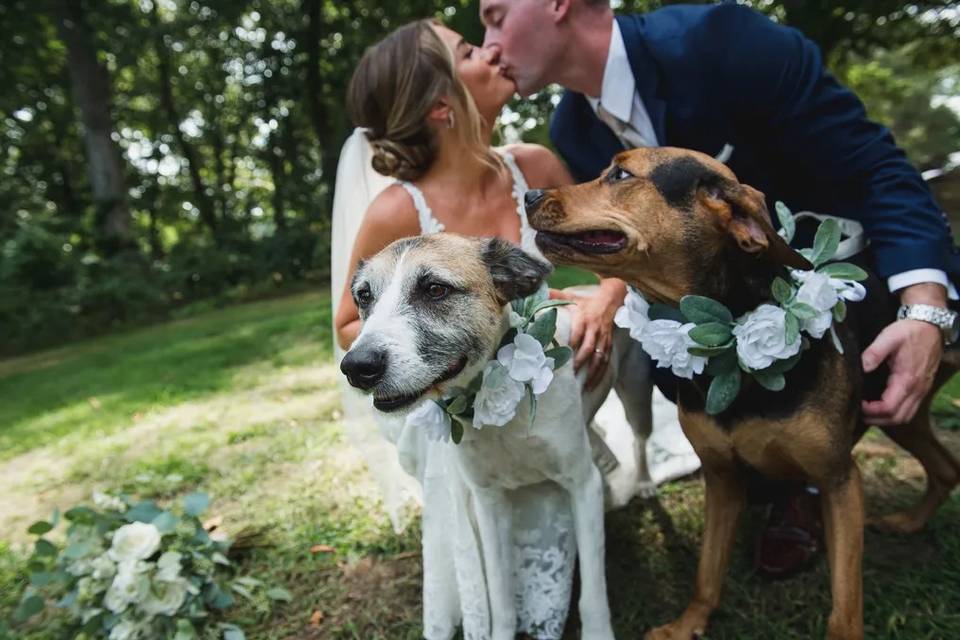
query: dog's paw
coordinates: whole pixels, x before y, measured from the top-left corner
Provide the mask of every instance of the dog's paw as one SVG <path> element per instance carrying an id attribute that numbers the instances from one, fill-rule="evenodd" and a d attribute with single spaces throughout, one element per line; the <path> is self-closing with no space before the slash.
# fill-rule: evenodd
<path id="1" fill-rule="evenodd" d="M 657 485 L 651 481 L 639 481 L 636 495 L 643 499 L 649 499 L 657 497 Z"/>
<path id="2" fill-rule="evenodd" d="M 867 525 L 871 527 L 885 532 L 905 535 L 917 533 L 925 526 L 926 522 L 909 511 L 904 511 L 867 519 Z"/>

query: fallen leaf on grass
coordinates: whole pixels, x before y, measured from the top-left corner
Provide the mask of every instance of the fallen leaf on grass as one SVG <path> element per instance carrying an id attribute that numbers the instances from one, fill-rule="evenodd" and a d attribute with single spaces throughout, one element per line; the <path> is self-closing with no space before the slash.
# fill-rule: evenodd
<path id="1" fill-rule="evenodd" d="M 329 545 L 321 544 L 317 544 L 312 546 L 309 550 L 311 554 L 328 553 L 335 553 L 335 548 Z"/>
<path id="2" fill-rule="evenodd" d="M 313 628 L 318 628 L 323 621 L 325 616 L 322 611 L 316 610 L 311 614 L 310 620 L 310 626 Z"/>

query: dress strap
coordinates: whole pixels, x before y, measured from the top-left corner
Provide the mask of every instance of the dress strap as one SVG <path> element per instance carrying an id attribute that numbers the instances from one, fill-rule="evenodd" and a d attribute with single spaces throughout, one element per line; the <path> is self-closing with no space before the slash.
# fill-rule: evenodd
<path id="1" fill-rule="evenodd" d="M 400 186 L 406 190 L 411 197 L 417 211 L 421 229 L 421 234 L 426 235 L 443 232 L 445 228 L 434 216 L 431 209 L 427 203 L 423 192 L 415 185 L 408 181 L 396 181 Z"/>
<path id="2" fill-rule="evenodd" d="M 528 190 L 528 184 L 513 155 L 507 151 L 501 150 L 499 152 L 510 172 L 512 177 L 512 192 L 516 205 L 521 224 L 521 247 L 527 252 L 539 258 L 544 259 L 535 242 L 535 230 L 529 225 L 524 202 L 525 195 Z"/>

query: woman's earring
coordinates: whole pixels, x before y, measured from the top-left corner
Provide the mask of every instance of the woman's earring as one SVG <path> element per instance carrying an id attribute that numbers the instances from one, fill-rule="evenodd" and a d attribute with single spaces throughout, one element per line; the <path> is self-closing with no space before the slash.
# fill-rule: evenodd
<path id="1" fill-rule="evenodd" d="M 455 120 L 454 113 L 451 109 L 449 112 L 448 110 L 447 123 L 447 128 L 450 129 L 454 128 L 455 124 Z"/>

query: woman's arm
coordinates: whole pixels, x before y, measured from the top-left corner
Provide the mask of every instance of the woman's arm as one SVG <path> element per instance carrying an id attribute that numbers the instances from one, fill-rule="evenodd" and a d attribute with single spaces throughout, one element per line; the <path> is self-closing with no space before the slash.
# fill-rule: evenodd
<path id="1" fill-rule="evenodd" d="M 570 300 L 576 303 L 576 312 L 573 316 L 569 343 L 575 352 L 574 366 L 576 370 L 588 363 L 587 387 L 591 387 L 600 379 L 609 359 L 614 326 L 613 320 L 626 295 L 626 284 L 621 280 L 614 278 L 601 279 L 598 290 L 590 296 L 575 295 L 561 291 L 552 292 L 552 297 Z M 573 178 L 561 160 L 547 148 L 534 144 L 521 144 L 510 148 L 527 178 L 531 188 L 548 188 L 572 184 Z"/>
<path id="2" fill-rule="evenodd" d="M 371 257 L 397 239 L 419 235 L 420 229 L 414 205 L 404 190 L 399 187 L 389 187 L 376 198 L 369 207 L 356 237 L 350 259 L 350 267 L 343 292 L 330 292 L 341 297 L 335 320 L 336 339 L 341 348 L 347 351 L 360 332 L 359 312 L 353 300 L 350 287 L 354 272 L 359 261 Z"/>

